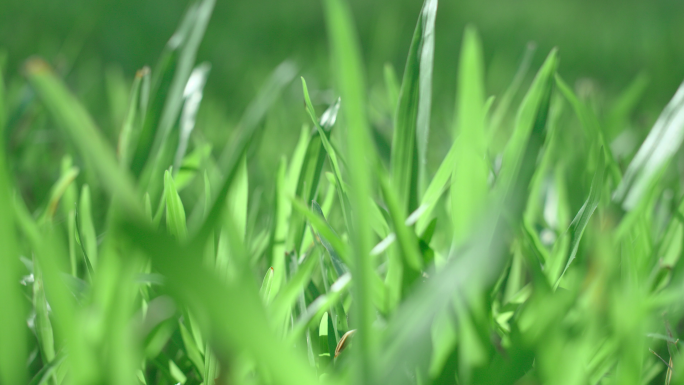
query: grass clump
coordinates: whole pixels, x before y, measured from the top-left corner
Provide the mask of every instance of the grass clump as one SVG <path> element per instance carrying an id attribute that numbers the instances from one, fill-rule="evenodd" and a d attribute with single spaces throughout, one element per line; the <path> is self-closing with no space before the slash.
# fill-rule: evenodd
<path id="1" fill-rule="evenodd" d="M 298 86 L 296 66 L 288 61 L 278 66 L 246 109 L 226 146 L 208 141 L 200 130 L 220 130 L 219 121 L 201 124 L 197 117 L 211 66 L 194 60 L 215 2 L 200 0 L 190 7 L 155 68 L 140 70 L 134 80 L 117 140 L 105 136 L 86 109 L 45 61 L 30 58 L 24 69 L 29 109 L 0 83 L 0 244 L 0 307 L 4 312 L 0 336 L 0 382 L 8 384 L 343 384 L 650 384 L 682 381 L 678 338 L 681 322 L 683 209 L 679 148 L 684 138 L 684 91 L 680 88 L 640 146 L 628 146 L 618 139 L 630 131 L 614 122 L 629 122 L 639 87 L 630 87 L 607 113 L 577 95 L 559 76 L 559 51 L 551 50 L 513 111 L 534 50 L 530 47 L 510 88 L 499 98 L 486 96 L 482 45 L 474 27 L 467 27 L 462 42 L 450 149 L 433 171 L 428 166 L 430 144 L 435 20 L 438 0 L 426 0 L 417 22 L 400 85 L 390 65 L 385 70 L 387 82 L 382 103 L 368 96 L 361 55 L 348 5 L 342 0 L 324 0 L 336 96 L 334 104 L 323 106 L 302 77 L 303 108 L 290 114 L 309 114 L 293 152 L 269 172 L 265 184 L 254 171 L 260 141 L 277 140 L 262 133 L 270 112 Z M 5 140 L 42 125 L 57 126 L 65 155 L 42 205 L 27 199 L 13 169 L 30 154 L 14 150 Z M 370 109 L 394 122 L 390 139 L 375 125 Z"/>

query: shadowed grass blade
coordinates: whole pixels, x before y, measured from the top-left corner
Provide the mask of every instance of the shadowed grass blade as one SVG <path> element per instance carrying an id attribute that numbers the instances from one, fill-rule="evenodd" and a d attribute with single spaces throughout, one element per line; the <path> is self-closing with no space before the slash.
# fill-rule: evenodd
<path id="1" fill-rule="evenodd" d="M 114 153 L 99 132 L 93 121 L 86 111 L 65 86 L 55 75 L 45 62 L 39 59 L 32 59 L 26 63 L 25 70 L 30 83 L 40 97 L 58 126 L 64 130 L 69 138 L 73 141 L 83 157 L 95 168 L 95 172 L 110 194 L 115 197 L 127 214 L 139 219 L 143 219 L 143 207 L 139 201 L 131 178 L 119 166 Z"/>
<path id="2" fill-rule="evenodd" d="M 576 256 L 582 235 L 592 215 L 598 206 L 600 201 L 604 183 L 605 159 L 603 149 L 601 149 L 597 169 L 592 180 L 589 196 L 571 223 L 568 231 L 570 235 L 570 250 L 565 267 L 555 283 L 555 287 L 558 287 L 563 276 Z"/>

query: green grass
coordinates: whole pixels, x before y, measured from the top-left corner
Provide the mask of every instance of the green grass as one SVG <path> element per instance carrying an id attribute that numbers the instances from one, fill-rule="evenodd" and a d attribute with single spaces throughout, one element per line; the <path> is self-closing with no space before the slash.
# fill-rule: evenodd
<path id="1" fill-rule="evenodd" d="M 437 0 L 426 0 L 417 20 L 400 85 L 391 64 L 384 67 L 385 85 L 369 85 L 350 9 L 345 0 L 323 0 L 335 97 L 327 104 L 316 86 L 321 79 L 296 79 L 300 69 L 289 61 L 275 68 L 232 129 L 227 144 L 211 141 L 212 133 L 230 126 L 223 119 L 202 120 L 203 86 L 211 80 L 210 65 L 194 61 L 215 2 L 200 0 L 192 4 L 155 67 L 141 69 L 130 83 L 118 133 L 108 137 L 57 72 L 41 59 L 28 59 L 22 74 L 6 74 L 13 87 L 0 80 L 0 384 L 318 384 L 664 384 L 684 382 L 678 335 L 682 333 L 684 206 L 680 148 L 684 137 L 684 87 L 674 96 L 641 144 L 629 142 L 640 135 L 633 117 L 646 80 L 642 77 L 602 104 L 564 82 L 560 51 L 552 49 L 530 83 L 526 81 L 535 49 L 529 45 L 520 68 L 505 93 L 488 97 L 482 42 L 474 25 L 466 28 L 458 61 L 454 110 L 440 112 L 454 117 L 447 129 L 431 119 Z M 295 118 L 303 127 L 290 155 L 267 165 L 260 144 L 282 145 L 274 132 Z M 43 155 L 16 141 L 44 129 L 56 135 L 60 150 Z M 28 169 L 52 177 L 38 182 L 17 172 Z M 448 147 L 434 143 L 433 131 L 451 137 Z M 391 138 L 377 124 L 379 115 L 392 124 Z M 433 170 L 428 158 L 441 159 Z"/>

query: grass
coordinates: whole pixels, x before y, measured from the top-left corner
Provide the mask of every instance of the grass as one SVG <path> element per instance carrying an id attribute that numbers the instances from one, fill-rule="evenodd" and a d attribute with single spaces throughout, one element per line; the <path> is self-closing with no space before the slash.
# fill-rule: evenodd
<path id="1" fill-rule="evenodd" d="M 429 140 L 437 125 L 431 121 L 436 0 L 426 0 L 417 21 L 400 85 L 391 65 L 384 68 L 386 83 L 381 93 L 370 92 L 350 10 L 345 0 L 324 0 L 336 103 L 322 103 L 312 80 L 301 78 L 301 99 L 283 112 L 300 70 L 290 61 L 277 66 L 249 104 L 226 146 L 208 140 L 203 131 L 220 130 L 225 122 L 199 120 L 204 85 L 211 79 L 209 64 L 194 60 L 214 4 L 212 0 L 193 2 L 155 67 L 141 69 L 130 84 L 130 94 L 116 139 L 106 136 L 57 72 L 40 58 L 27 61 L 19 88 L 0 85 L 0 305 L 4 318 L 0 330 L 0 382 L 4 384 L 379 384 L 667 384 L 684 382 L 678 336 L 682 331 L 684 206 L 680 149 L 684 135 L 684 88 L 679 89 L 640 145 L 623 140 L 640 134 L 631 123 L 644 80 L 640 77 L 606 107 L 577 92 L 558 75 L 562 66 L 558 50 L 551 50 L 529 85 L 526 81 L 534 48 L 528 46 L 522 65 L 503 96 L 487 97 L 482 43 L 474 26 L 467 27 L 461 47 L 450 148 L 443 156 Z M 293 152 L 265 173 L 256 172 L 260 142 L 280 140 L 264 128 L 274 124 L 273 111 L 301 117 L 302 130 Z M 55 127 L 63 152 L 42 157 L 16 143 L 25 133 Z M 15 171 L 28 163 L 39 173 L 57 163 L 58 177 L 31 186 Z M 376 125 L 378 113 L 392 121 L 391 139 Z M 440 156 L 441 163 L 432 171 L 426 159 Z"/>

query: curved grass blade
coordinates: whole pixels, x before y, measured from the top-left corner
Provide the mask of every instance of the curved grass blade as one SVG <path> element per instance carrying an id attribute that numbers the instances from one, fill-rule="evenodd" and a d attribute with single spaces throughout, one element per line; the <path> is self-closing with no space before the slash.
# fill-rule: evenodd
<path id="1" fill-rule="evenodd" d="M 283 321 L 289 310 L 295 303 L 299 295 L 305 288 L 307 284 L 310 280 L 315 266 L 319 256 L 314 252 L 313 254 L 306 254 L 303 261 L 300 262 L 296 272 L 280 290 L 277 296 L 273 301 L 271 306 L 272 310 L 272 318 L 277 322 Z"/>
<path id="2" fill-rule="evenodd" d="M 44 366 L 43 366 L 39 372 L 35 374 L 31 381 L 30 380 L 29 385 L 41 385 L 47 383 L 52 377 L 53 374 L 59 367 L 64 360 L 66 356 L 64 353 L 60 352 L 54 359 Z"/>
<path id="3" fill-rule="evenodd" d="M 49 200 L 44 212 L 41 217 L 40 222 L 43 223 L 52 219 L 58 207 L 60 200 L 72 184 L 80 171 L 78 167 L 72 167 L 61 174 L 60 178 L 51 189 Z"/>
<path id="4" fill-rule="evenodd" d="M 555 283 L 554 288 L 557 288 L 564 274 L 576 256 L 582 235 L 592 215 L 598 206 L 602 193 L 604 182 L 605 160 L 603 148 L 601 149 L 597 169 L 592 180 L 589 196 L 571 223 L 568 231 L 570 235 L 570 251 L 566 265 Z"/>
<path id="5" fill-rule="evenodd" d="M 623 211 L 631 211 L 636 207 L 652 185 L 662 170 L 669 162 L 680 147 L 684 138 L 684 83 L 682 83 L 671 100 L 662 112 L 648 135 L 629 165 L 622 181 L 613 195 L 613 200 L 622 206 Z"/>

